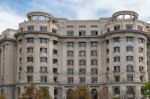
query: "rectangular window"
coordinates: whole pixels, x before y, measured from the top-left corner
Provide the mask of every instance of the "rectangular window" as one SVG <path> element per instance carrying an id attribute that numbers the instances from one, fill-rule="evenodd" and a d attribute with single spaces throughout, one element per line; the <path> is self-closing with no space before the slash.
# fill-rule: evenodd
<path id="1" fill-rule="evenodd" d="M 86 25 L 79 25 L 79 28 L 86 28 Z"/>
<path id="2" fill-rule="evenodd" d="M 114 62 L 120 62 L 120 56 L 115 56 L 114 58 Z"/>
<path id="3" fill-rule="evenodd" d="M 68 78 L 68 84 L 73 84 L 73 78 Z"/>
<path id="4" fill-rule="evenodd" d="M 82 68 L 79 69 L 79 74 L 82 75 L 86 74 L 86 69 Z"/>
<path id="5" fill-rule="evenodd" d="M 74 61 L 72 60 L 68 60 L 67 63 L 69 65 L 74 65 Z"/>
<path id="6" fill-rule="evenodd" d="M 47 58 L 45 57 L 40 57 L 40 62 L 46 62 L 47 64 Z"/>
<path id="7" fill-rule="evenodd" d="M 34 30 L 34 26 L 28 26 L 28 32 L 33 32 Z"/>
<path id="8" fill-rule="evenodd" d="M 53 41 L 53 45 L 57 45 L 58 43 L 58 41 L 54 40 Z"/>
<path id="9" fill-rule="evenodd" d="M 33 43 L 34 41 L 33 37 L 29 37 L 28 39 L 27 37 L 27 43 Z"/>
<path id="10" fill-rule="evenodd" d="M 74 42 L 67 42 L 67 47 L 74 47 Z"/>
<path id="11" fill-rule="evenodd" d="M 120 30 L 120 25 L 116 25 L 118 26 L 114 26 L 114 31 Z"/>
<path id="12" fill-rule="evenodd" d="M 120 72 L 120 66 L 114 66 L 114 72 Z"/>
<path id="13" fill-rule="evenodd" d="M 28 47 L 27 49 L 27 53 L 33 53 L 34 51 L 33 52 L 33 47 Z"/>
<path id="14" fill-rule="evenodd" d="M 65 27 L 70 28 L 74 28 L 74 25 L 68 25 Z"/>
<path id="15" fill-rule="evenodd" d="M 40 29 L 41 32 L 46 32 L 47 31 L 47 27 L 45 26 L 41 26 Z"/>
<path id="16" fill-rule="evenodd" d="M 40 78 L 42 79 L 39 81 L 43 82 L 47 82 L 47 76 L 43 76 L 43 74 Z"/>
<path id="17" fill-rule="evenodd" d="M 126 41 L 129 42 L 133 42 L 133 37 L 126 37 Z"/>
<path id="18" fill-rule="evenodd" d="M 95 60 L 91 60 L 91 65 L 97 65 L 97 60 L 93 59 Z"/>
<path id="19" fill-rule="evenodd" d="M 47 48 L 40 48 L 40 53 L 47 53 Z"/>
<path id="20" fill-rule="evenodd" d="M 92 36 L 94 36 L 98 35 L 98 31 L 94 30 L 96 31 L 92 30 L 91 33 Z"/>
<path id="21" fill-rule="evenodd" d="M 127 81 L 132 82 L 133 80 L 133 75 L 127 75 Z"/>
<path id="22" fill-rule="evenodd" d="M 120 52 L 120 47 L 114 47 L 114 52 Z"/>
<path id="23" fill-rule="evenodd" d="M 47 67 L 40 67 L 40 73 L 47 73 L 48 71 L 47 72 Z"/>
<path id="24" fill-rule="evenodd" d="M 31 67 L 27 67 L 27 72 L 29 73 L 33 73 L 33 67 L 29 66 Z"/>
<path id="25" fill-rule="evenodd" d="M 97 77 L 92 77 L 91 82 L 93 84 L 97 83 Z"/>
<path id="26" fill-rule="evenodd" d="M 47 38 L 40 38 L 40 43 L 47 43 Z"/>
<path id="27" fill-rule="evenodd" d="M 93 51 L 95 50 L 91 51 L 91 56 L 97 56 L 97 51 Z"/>
<path id="28" fill-rule="evenodd" d="M 139 46 L 139 51 L 140 53 L 144 51 L 144 49 L 140 47 Z"/>
<path id="29" fill-rule="evenodd" d="M 53 64 L 58 64 L 58 60 L 57 59 L 53 59 Z"/>
<path id="30" fill-rule="evenodd" d="M 131 46 L 127 46 L 126 49 L 127 52 L 133 52 L 133 47 Z"/>
<path id="31" fill-rule="evenodd" d="M 79 65 L 86 65 L 86 60 L 79 60 Z"/>
<path id="32" fill-rule="evenodd" d="M 97 68 L 92 68 L 91 70 L 91 74 L 94 75 L 98 74 Z"/>
<path id="33" fill-rule="evenodd" d="M 86 42 L 79 42 L 79 47 L 85 47 L 86 46 Z"/>
<path id="34" fill-rule="evenodd" d="M 33 82 L 33 76 L 27 76 L 27 82 Z"/>
<path id="35" fill-rule="evenodd" d="M 126 61 L 129 61 L 127 62 L 132 61 L 133 61 L 133 56 L 126 56 Z"/>
<path id="36" fill-rule="evenodd" d="M 129 30 L 133 30 L 133 25 L 126 25 L 126 29 Z"/>
<path id="37" fill-rule="evenodd" d="M 97 47 L 97 41 L 93 41 L 92 43 L 91 41 L 91 47 Z"/>
<path id="38" fill-rule="evenodd" d="M 70 56 L 74 56 L 74 55 L 73 51 L 67 51 L 67 56 L 69 57 Z"/>
<path id="39" fill-rule="evenodd" d="M 57 50 L 53 50 L 53 54 L 56 55 L 58 54 L 58 51 Z"/>
<path id="40" fill-rule="evenodd" d="M 86 56 L 86 52 L 84 51 L 79 51 L 79 56 Z"/>
<path id="41" fill-rule="evenodd" d="M 139 62 L 143 62 L 144 58 L 143 57 L 139 57 Z"/>
<path id="42" fill-rule="evenodd" d="M 85 83 L 85 77 L 81 77 L 80 80 L 81 85 L 82 84 Z"/>
<path id="43" fill-rule="evenodd" d="M 67 69 L 67 74 L 69 75 L 73 75 L 74 73 L 73 69 L 72 68 L 68 68 L 70 69 Z"/>
<path id="44" fill-rule="evenodd" d="M 86 31 L 79 31 L 79 36 L 85 36 L 86 35 Z"/>
<path id="45" fill-rule="evenodd" d="M 142 43 L 144 43 L 144 39 L 143 38 L 139 38 L 139 42 Z"/>
<path id="46" fill-rule="evenodd" d="M 34 62 L 34 58 L 32 57 L 27 57 L 27 62 Z"/>
<path id="47" fill-rule="evenodd" d="M 74 36 L 74 31 L 67 31 L 67 36 Z"/>
<path id="48" fill-rule="evenodd" d="M 127 68 L 127 72 L 133 72 L 134 70 L 134 69 L 132 65 L 128 65 Z"/>
<path id="49" fill-rule="evenodd" d="M 121 76 L 117 75 L 115 77 L 115 82 L 119 82 L 120 81 L 120 77 Z"/>
<path id="50" fill-rule="evenodd" d="M 120 42 L 120 38 L 119 37 L 115 37 L 114 40 L 115 43 L 119 43 Z"/>
<path id="51" fill-rule="evenodd" d="M 98 28 L 98 25 L 92 25 L 89 27 L 94 28 Z"/>

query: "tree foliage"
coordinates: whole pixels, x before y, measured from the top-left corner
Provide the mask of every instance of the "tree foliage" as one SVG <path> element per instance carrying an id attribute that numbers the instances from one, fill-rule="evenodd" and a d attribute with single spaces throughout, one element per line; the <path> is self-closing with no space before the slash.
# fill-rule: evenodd
<path id="1" fill-rule="evenodd" d="M 149 80 L 146 84 L 145 82 L 145 85 L 143 89 L 143 92 L 142 92 L 145 97 L 149 97 L 149 99 L 150 99 L 150 82 Z"/>
<path id="2" fill-rule="evenodd" d="M 4 94 L 0 94 L 0 99 L 6 99 L 6 96 Z"/>
<path id="3" fill-rule="evenodd" d="M 20 99 L 51 99 L 50 94 L 49 96 L 49 91 L 47 89 L 43 90 L 41 90 L 37 89 L 35 85 L 32 85 L 28 87 L 27 88 L 23 94 L 22 95 Z"/>
<path id="4" fill-rule="evenodd" d="M 67 93 L 67 99 L 91 99 L 91 94 L 88 86 L 86 85 L 79 85 L 77 86 L 76 87 L 76 88 L 72 90 L 69 90 Z"/>

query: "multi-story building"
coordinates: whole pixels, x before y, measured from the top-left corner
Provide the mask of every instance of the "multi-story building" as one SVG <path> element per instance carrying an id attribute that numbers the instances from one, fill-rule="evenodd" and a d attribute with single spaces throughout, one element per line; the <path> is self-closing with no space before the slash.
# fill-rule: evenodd
<path id="1" fill-rule="evenodd" d="M 93 99 L 98 99 L 98 94 L 104 90 L 106 90 L 108 99 L 110 99 L 113 97 L 118 97 L 121 99 L 140 99 L 143 97 L 141 92 L 145 82 L 148 81 L 148 71 L 150 67 L 148 63 L 150 58 L 149 50 L 150 48 L 150 36 L 150 25 L 142 21 L 138 20 L 138 13 L 131 11 L 120 11 L 113 14 L 112 17 L 106 18 L 102 18 L 95 20 L 69 20 L 65 18 L 57 18 L 47 13 L 43 12 L 32 12 L 27 14 L 28 20 L 23 22 L 19 24 L 19 29 L 17 30 L 8 29 L 3 32 L 0 37 L 0 91 L 6 94 L 8 99 L 17 99 L 31 83 L 34 83 L 37 87 L 42 88 L 48 88 L 51 96 L 54 99 L 66 99 L 67 92 L 74 88 L 77 84 L 85 84 L 89 85 Z"/>

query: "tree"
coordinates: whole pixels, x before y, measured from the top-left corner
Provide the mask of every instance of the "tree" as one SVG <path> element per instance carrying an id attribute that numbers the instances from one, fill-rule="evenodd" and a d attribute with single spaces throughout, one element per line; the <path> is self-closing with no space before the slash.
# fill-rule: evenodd
<path id="1" fill-rule="evenodd" d="M 68 90 L 67 95 L 67 99 L 91 99 L 91 94 L 88 86 L 86 85 L 79 85 L 77 86 L 76 87 L 76 88 L 72 90 Z"/>
<path id="2" fill-rule="evenodd" d="M 3 94 L 1 94 L 0 97 L 0 99 L 6 99 L 5 95 Z"/>
<path id="3" fill-rule="evenodd" d="M 51 98 L 47 89 L 43 88 L 45 89 L 41 90 L 37 89 L 35 85 L 32 85 L 28 87 L 27 88 L 24 93 L 23 93 L 21 98 L 19 99 L 51 99 Z"/>
<path id="4" fill-rule="evenodd" d="M 108 88 L 107 87 L 103 87 L 99 92 L 99 99 L 107 99 L 108 97 Z"/>
<path id="5" fill-rule="evenodd" d="M 149 98 L 150 99 L 150 81 L 146 82 L 148 83 L 145 83 L 143 90 L 143 94 L 144 96 Z"/>

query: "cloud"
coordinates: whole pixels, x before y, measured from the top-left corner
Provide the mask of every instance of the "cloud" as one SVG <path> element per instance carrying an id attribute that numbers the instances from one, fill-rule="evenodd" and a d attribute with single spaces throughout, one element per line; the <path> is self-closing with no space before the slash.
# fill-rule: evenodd
<path id="1" fill-rule="evenodd" d="M 0 8 L 0 33 L 6 29 L 8 28 L 17 29 L 18 29 L 18 23 L 23 22 L 21 21 L 25 20 L 25 18 L 20 16 L 16 14 L 14 10 L 9 9 L 5 9 L 1 7 Z"/>

